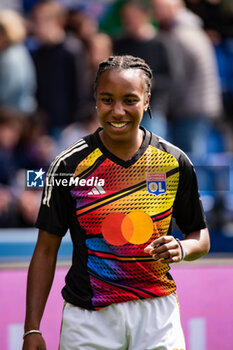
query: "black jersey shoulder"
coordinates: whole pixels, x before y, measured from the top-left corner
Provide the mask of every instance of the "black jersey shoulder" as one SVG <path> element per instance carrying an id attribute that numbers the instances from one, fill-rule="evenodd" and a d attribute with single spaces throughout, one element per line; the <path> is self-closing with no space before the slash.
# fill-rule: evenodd
<path id="1" fill-rule="evenodd" d="M 193 165 L 191 161 L 188 157 L 182 150 L 171 143 L 160 137 L 152 133 L 151 134 L 151 143 L 150 141 L 151 146 L 152 146 L 159 149 L 160 150 L 168 153 L 175 157 L 178 162 L 180 167 L 187 166 L 193 167 Z"/>
<path id="2" fill-rule="evenodd" d="M 86 136 L 80 139 L 76 142 L 67 148 L 56 157 L 52 164 L 50 168 L 55 168 L 64 170 L 71 175 L 79 163 L 89 155 L 94 149 L 98 147 L 93 141 L 94 139 L 93 135 L 96 133 L 94 133 Z"/>

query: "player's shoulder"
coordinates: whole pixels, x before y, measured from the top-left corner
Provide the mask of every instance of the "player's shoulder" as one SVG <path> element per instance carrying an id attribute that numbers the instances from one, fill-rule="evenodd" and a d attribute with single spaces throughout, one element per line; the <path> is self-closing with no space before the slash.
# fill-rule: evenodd
<path id="1" fill-rule="evenodd" d="M 94 145 L 93 138 L 95 133 L 93 133 L 81 138 L 72 144 L 57 155 L 51 164 L 50 169 L 51 167 L 56 168 L 63 167 L 67 167 L 71 168 L 73 166 L 77 166 L 77 164 L 83 160 L 90 152 L 92 152 Z"/>
<path id="2" fill-rule="evenodd" d="M 170 142 L 159 136 L 153 133 L 151 133 L 151 143 L 150 141 L 151 146 L 155 147 L 160 150 L 167 153 L 171 154 L 179 163 L 180 166 L 184 165 L 188 165 L 193 166 L 193 165 L 187 154 L 178 147 Z"/>

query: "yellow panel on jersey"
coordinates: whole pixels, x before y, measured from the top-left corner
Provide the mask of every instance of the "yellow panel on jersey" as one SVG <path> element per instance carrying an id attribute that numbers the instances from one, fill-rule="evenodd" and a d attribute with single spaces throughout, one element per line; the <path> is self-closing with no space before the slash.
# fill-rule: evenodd
<path id="1" fill-rule="evenodd" d="M 84 177 L 87 172 L 91 171 L 91 169 L 95 164 L 95 163 L 100 156 L 102 156 L 102 153 L 99 148 L 96 148 L 93 152 L 88 155 L 84 160 L 80 162 L 78 166 L 76 168 L 73 176 L 74 178 L 78 176 L 81 178 L 82 177 Z"/>

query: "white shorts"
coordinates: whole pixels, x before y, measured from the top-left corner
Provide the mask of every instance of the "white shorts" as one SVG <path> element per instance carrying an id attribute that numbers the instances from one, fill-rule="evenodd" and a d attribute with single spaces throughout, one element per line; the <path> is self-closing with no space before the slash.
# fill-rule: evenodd
<path id="1" fill-rule="evenodd" d="M 183 332 L 180 321 L 180 316 L 179 307 L 176 292 L 168 296 L 151 299 L 139 300 L 110 305 L 97 311 L 88 310 L 65 303 L 63 314 L 59 350 L 185 350 L 185 344 Z"/>

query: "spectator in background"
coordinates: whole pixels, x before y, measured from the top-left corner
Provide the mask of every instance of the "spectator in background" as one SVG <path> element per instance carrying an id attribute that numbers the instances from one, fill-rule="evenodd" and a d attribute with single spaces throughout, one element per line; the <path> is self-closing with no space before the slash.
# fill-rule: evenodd
<path id="1" fill-rule="evenodd" d="M 56 153 L 56 143 L 54 139 L 50 135 L 46 134 L 45 121 L 45 115 L 38 110 L 37 112 L 27 117 L 27 122 L 24 129 L 22 140 L 17 150 L 18 152 L 18 159 L 21 169 L 39 169 L 42 167 L 45 171 Z"/>
<path id="2" fill-rule="evenodd" d="M 66 148 L 75 143 L 78 139 L 83 137 L 89 133 L 93 133 L 100 125 L 97 116 L 95 105 L 91 103 L 88 103 L 82 114 L 83 118 L 83 119 L 82 123 L 77 122 L 71 124 L 61 131 L 60 138 L 59 137 L 57 152 L 61 152 Z"/>
<path id="3" fill-rule="evenodd" d="M 174 86 L 170 110 L 172 140 L 175 144 L 186 152 L 190 152 L 197 157 L 205 156 L 209 152 L 222 151 L 221 137 L 211 140 L 214 121 L 221 116 L 222 110 L 222 104 L 216 62 L 212 44 L 202 28 L 202 24 L 200 18 L 187 9 L 182 0 L 153 0 L 155 12 L 155 16 L 161 30 L 177 42 L 179 50 L 176 51 L 176 55 L 170 53 L 171 62 L 175 65 L 178 59 L 182 62 L 183 71 L 184 73 L 177 81 L 176 87 Z"/>
<path id="4" fill-rule="evenodd" d="M 193 12 L 199 16 L 203 21 L 203 27 L 208 30 L 217 30 L 217 31 L 221 30 L 222 24 L 222 16 L 220 8 L 220 2 L 222 2 L 222 0 L 194 0 L 196 1 L 190 0 L 184 0 L 185 3 L 187 7 L 188 8 Z"/>
<path id="5" fill-rule="evenodd" d="M 12 107 L 7 106 L 5 107 L 0 107 L 0 178 L 0 227 L 10 227 L 15 226 L 17 221 L 15 215 L 16 211 L 15 200 L 15 196 L 13 188 L 14 182 L 16 179 L 16 173 L 19 167 L 18 160 L 16 154 L 16 150 L 19 143 L 21 139 L 25 120 L 25 116 L 21 114 L 18 110 L 13 109 Z"/>
<path id="6" fill-rule="evenodd" d="M 35 222 L 37 217 L 40 205 L 41 196 L 41 192 L 40 191 L 32 190 L 22 190 L 19 195 L 16 202 L 16 210 L 15 210 L 17 226 L 20 227 L 34 227 Z"/>
<path id="7" fill-rule="evenodd" d="M 111 38 L 107 34 L 103 33 L 95 33 L 90 39 L 88 44 L 89 60 L 89 64 L 91 68 L 94 72 L 94 74 L 92 77 L 92 81 L 94 84 L 94 78 L 96 73 L 98 69 L 99 63 L 107 58 L 113 54 L 113 46 Z"/>
<path id="8" fill-rule="evenodd" d="M 41 193 L 40 191 L 25 191 L 25 186 L 26 174 L 25 169 L 38 169 L 42 168 L 46 170 L 55 154 L 55 142 L 50 136 L 45 134 L 45 132 L 42 115 L 38 113 L 30 115 L 25 115 L 13 108 L 8 106 L 0 107 L 0 200 L 0 227 L 33 227 L 39 208 Z"/>
<path id="9" fill-rule="evenodd" d="M 228 143 L 232 151 L 233 147 L 232 139 L 233 127 L 233 9 L 232 2 L 225 0 L 217 0 L 213 2 L 212 0 L 206 0 L 202 5 L 207 11 L 201 14 L 204 21 L 205 29 L 211 40 L 214 47 L 217 60 L 219 73 L 221 84 L 221 90 L 224 106 L 224 112 L 226 119 L 227 125 L 231 126 L 226 129 L 229 133 Z M 201 6 L 199 2 L 196 7 Z"/>
<path id="10" fill-rule="evenodd" d="M 213 42 L 216 54 L 218 64 L 219 74 L 221 82 L 222 95 L 224 104 L 224 108 L 226 119 L 229 124 L 231 128 L 231 132 L 233 132 L 233 38 L 223 38 L 219 37 L 219 39 Z M 233 143 L 232 148 L 233 150 Z"/>
<path id="11" fill-rule="evenodd" d="M 79 119 L 80 112 L 85 102 L 87 91 L 85 77 L 86 68 L 82 43 L 76 38 L 67 36 L 64 29 L 65 23 L 65 13 L 61 6 L 55 1 L 42 1 L 34 7 L 31 14 L 32 26 L 32 30 L 40 45 L 38 50 L 32 55 L 36 66 L 38 87 L 37 92 L 38 103 L 41 110 L 47 114 L 49 131 L 55 136 L 58 136 L 61 129 L 72 122 Z"/>
<path id="12" fill-rule="evenodd" d="M 119 55 L 129 54 L 143 58 L 152 69 L 154 77 L 152 88 L 152 97 L 150 103 L 152 109 L 153 119 L 149 119 L 146 114 L 141 124 L 150 130 L 163 137 L 167 137 L 167 123 L 166 118 L 168 103 L 169 91 L 171 84 L 171 70 L 169 62 L 168 53 L 161 36 L 157 35 L 155 27 L 150 23 L 147 12 L 140 1 L 128 1 L 121 7 L 121 18 L 123 26 L 123 33 L 117 37 L 114 38 L 114 54 Z"/>
<path id="13" fill-rule="evenodd" d="M 224 19 L 224 31 L 223 33 L 224 37 L 227 37 L 232 39 L 233 35 L 233 9 L 232 2 L 228 0 L 221 0 L 220 2 L 221 12 Z"/>
<path id="14" fill-rule="evenodd" d="M 185 0 L 187 7 L 191 9 L 191 10 L 202 18 L 204 23 L 204 27 L 207 32 L 215 32 L 215 34 L 219 34 L 224 38 L 233 36 L 233 12 L 232 1 L 226 0 Z"/>
<path id="15" fill-rule="evenodd" d="M 113 47 L 112 40 L 110 36 L 104 33 L 96 33 L 91 36 L 87 45 L 87 59 L 89 70 L 89 75 L 87 76 L 89 88 L 89 97 L 88 99 L 91 104 L 96 102 L 95 101 L 93 91 L 93 86 L 97 70 L 98 70 L 99 63 L 107 58 L 113 54 Z"/>
<path id="16" fill-rule="evenodd" d="M 98 32 L 98 24 L 96 20 L 91 16 L 85 8 L 80 7 L 76 6 L 78 7 L 72 8 L 68 11 L 66 29 L 68 34 L 79 39 L 83 44 L 85 52 L 85 60 L 87 63 L 87 71 L 85 77 L 88 89 L 88 102 L 94 103 L 93 90 L 93 85 L 94 79 L 98 66 L 99 62 L 112 55 L 112 42 L 110 37 L 106 34 Z M 85 110 L 82 116 L 82 121 L 85 114 Z"/>
<path id="17" fill-rule="evenodd" d="M 13 107 L 24 113 L 30 113 L 34 111 L 36 107 L 35 91 L 36 87 L 36 77 L 33 63 L 29 54 L 23 43 L 26 36 L 26 31 L 23 19 L 20 15 L 12 10 L 6 9 L 0 11 L 0 105 L 8 105 Z"/>
<path id="18" fill-rule="evenodd" d="M 84 9 L 77 7 L 73 8 L 71 8 L 68 12 L 67 19 L 67 23 L 66 28 L 68 32 L 73 34 L 74 35 L 82 41 L 85 47 L 89 47 L 89 41 L 94 35 L 98 33 L 98 24 L 96 20 L 87 13 Z"/>
<path id="19" fill-rule="evenodd" d="M 0 172 L 0 184 L 7 185 L 11 185 L 14 179 L 16 172 L 19 167 L 18 160 L 16 154 L 17 147 L 22 137 L 24 125 L 25 119 L 24 121 L 25 116 L 21 114 L 18 110 L 13 109 L 12 107 L 7 106 L 5 107 L 0 107 L 0 165 L 1 163 Z"/>
<path id="20" fill-rule="evenodd" d="M 7 186 L 0 185 L 0 228 L 3 228 L 10 227 L 14 226 L 15 220 L 15 215 L 14 204 L 15 200 L 12 193 L 11 188 Z"/>

